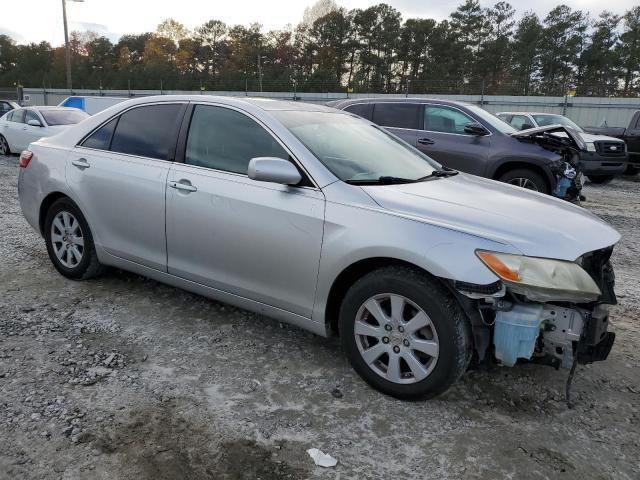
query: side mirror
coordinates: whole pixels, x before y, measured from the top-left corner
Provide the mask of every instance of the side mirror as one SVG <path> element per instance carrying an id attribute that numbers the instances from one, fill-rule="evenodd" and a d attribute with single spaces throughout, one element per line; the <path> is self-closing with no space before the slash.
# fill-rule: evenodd
<path id="1" fill-rule="evenodd" d="M 525 123 L 523 125 L 522 123 L 520 130 L 525 130 L 529 129 L 534 128 L 533 125 Z"/>
<path id="2" fill-rule="evenodd" d="M 42 127 L 42 125 L 40 121 L 35 119 L 32 119 L 27 122 L 28 125 L 36 127 Z"/>
<path id="3" fill-rule="evenodd" d="M 250 160 L 248 167 L 248 175 L 252 180 L 289 185 L 297 185 L 302 179 L 302 178 L 297 168 L 289 161 L 275 157 L 257 157 Z"/>
<path id="4" fill-rule="evenodd" d="M 467 123 L 464 127 L 464 132 L 472 135 L 481 136 L 485 136 L 489 134 L 489 132 L 485 127 L 478 123 L 474 122 L 469 122 L 471 123 Z"/>

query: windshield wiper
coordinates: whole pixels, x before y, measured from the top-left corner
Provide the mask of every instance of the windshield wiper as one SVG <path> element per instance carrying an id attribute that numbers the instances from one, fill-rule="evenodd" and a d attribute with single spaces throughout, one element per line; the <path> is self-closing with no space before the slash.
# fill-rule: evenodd
<path id="1" fill-rule="evenodd" d="M 409 179 L 400 177 L 386 176 L 381 176 L 376 179 L 349 179 L 345 180 L 345 183 L 357 185 L 385 185 L 398 184 L 413 183 L 418 181 L 421 179 Z"/>
<path id="2" fill-rule="evenodd" d="M 381 185 L 404 184 L 420 182 L 433 178 L 447 177 L 457 175 L 459 172 L 455 170 L 444 167 L 442 169 L 433 171 L 429 175 L 415 179 L 411 179 L 391 176 L 381 176 L 376 179 L 349 179 L 345 180 L 346 183 L 356 185 Z"/>
<path id="3" fill-rule="evenodd" d="M 432 178 L 437 178 L 453 176 L 458 175 L 459 171 L 451 169 L 447 167 L 443 167 L 443 168 L 439 170 L 435 170 L 428 175 L 420 178 L 415 181 L 423 181 Z"/>

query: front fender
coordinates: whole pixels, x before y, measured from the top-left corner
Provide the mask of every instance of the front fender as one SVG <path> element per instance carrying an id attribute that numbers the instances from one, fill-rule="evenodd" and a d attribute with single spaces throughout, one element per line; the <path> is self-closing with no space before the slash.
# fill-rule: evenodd
<path id="1" fill-rule="evenodd" d="M 396 215 L 384 209 L 340 204 L 327 202 L 324 234 L 316 297 L 313 314 L 315 321 L 326 321 L 326 308 L 333 283 L 344 270 L 355 263 L 366 259 L 381 258 L 394 259 L 412 264 L 438 277 L 478 284 L 491 284 L 498 278 L 484 266 L 474 253 L 476 249 L 496 250 L 516 254 L 522 253 L 510 244 L 490 240 L 474 235 Z M 375 237 L 375 247 L 370 240 Z"/>

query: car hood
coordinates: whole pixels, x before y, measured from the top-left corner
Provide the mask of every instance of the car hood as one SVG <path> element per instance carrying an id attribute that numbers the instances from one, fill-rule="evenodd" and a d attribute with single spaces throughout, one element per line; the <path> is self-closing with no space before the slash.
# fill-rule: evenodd
<path id="1" fill-rule="evenodd" d="M 620 238 L 619 233 L 603 220 L 580 207 L 552 197 L 495 181 L 460 173 L 456 176 L 436 179 L 416 183 L 382 186 L 378 185 L 361 187 L 383 208 L 415 219 L 510 245 L 525 255 L 561 259 L 573 261 L 585 253 L 615 244 Z"/>
<path id="2" fill-rule="evenodd" d="M 592 134 L 585 132 L 580 132 L 580 136 L 582 137 L 585 142 L 590 142 L 603 141 L 620 143 L 620 144 L 624 143 L 623 140 L 614 137 L 602 135 Z"/>

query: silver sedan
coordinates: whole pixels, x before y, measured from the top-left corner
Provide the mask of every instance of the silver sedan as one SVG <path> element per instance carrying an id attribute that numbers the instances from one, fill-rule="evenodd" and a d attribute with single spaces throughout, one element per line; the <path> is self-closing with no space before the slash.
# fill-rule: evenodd
<path id="1" fill-rule="evenodd" d="M 22 210 L 29 223 L 43 235 L 52 264 L 64 276 L 78 280 L 96 276 L 107 266 L 114 266 L 294 324 L 320 335 L 339 334 L 348 359 L 359 374 L 375 388 L 398 397 L 432 396 L 444 391 L 463 374 L 472 360 L 494 359 L 509 367 L 522 358 L 565 367 L 606 358 L 614 338 L 607 330 L 608 304 L 616 303 L 609 257 L 620 235 L 608 224 L 577 206 L 530 191 L 446 169 L 388 132 L 351 114 L 324 107 L 290 102 L 200 96 L 161 96 L 122 102 L 55 136 L 32 143 L 20 158 L 19 193 Z"/>

